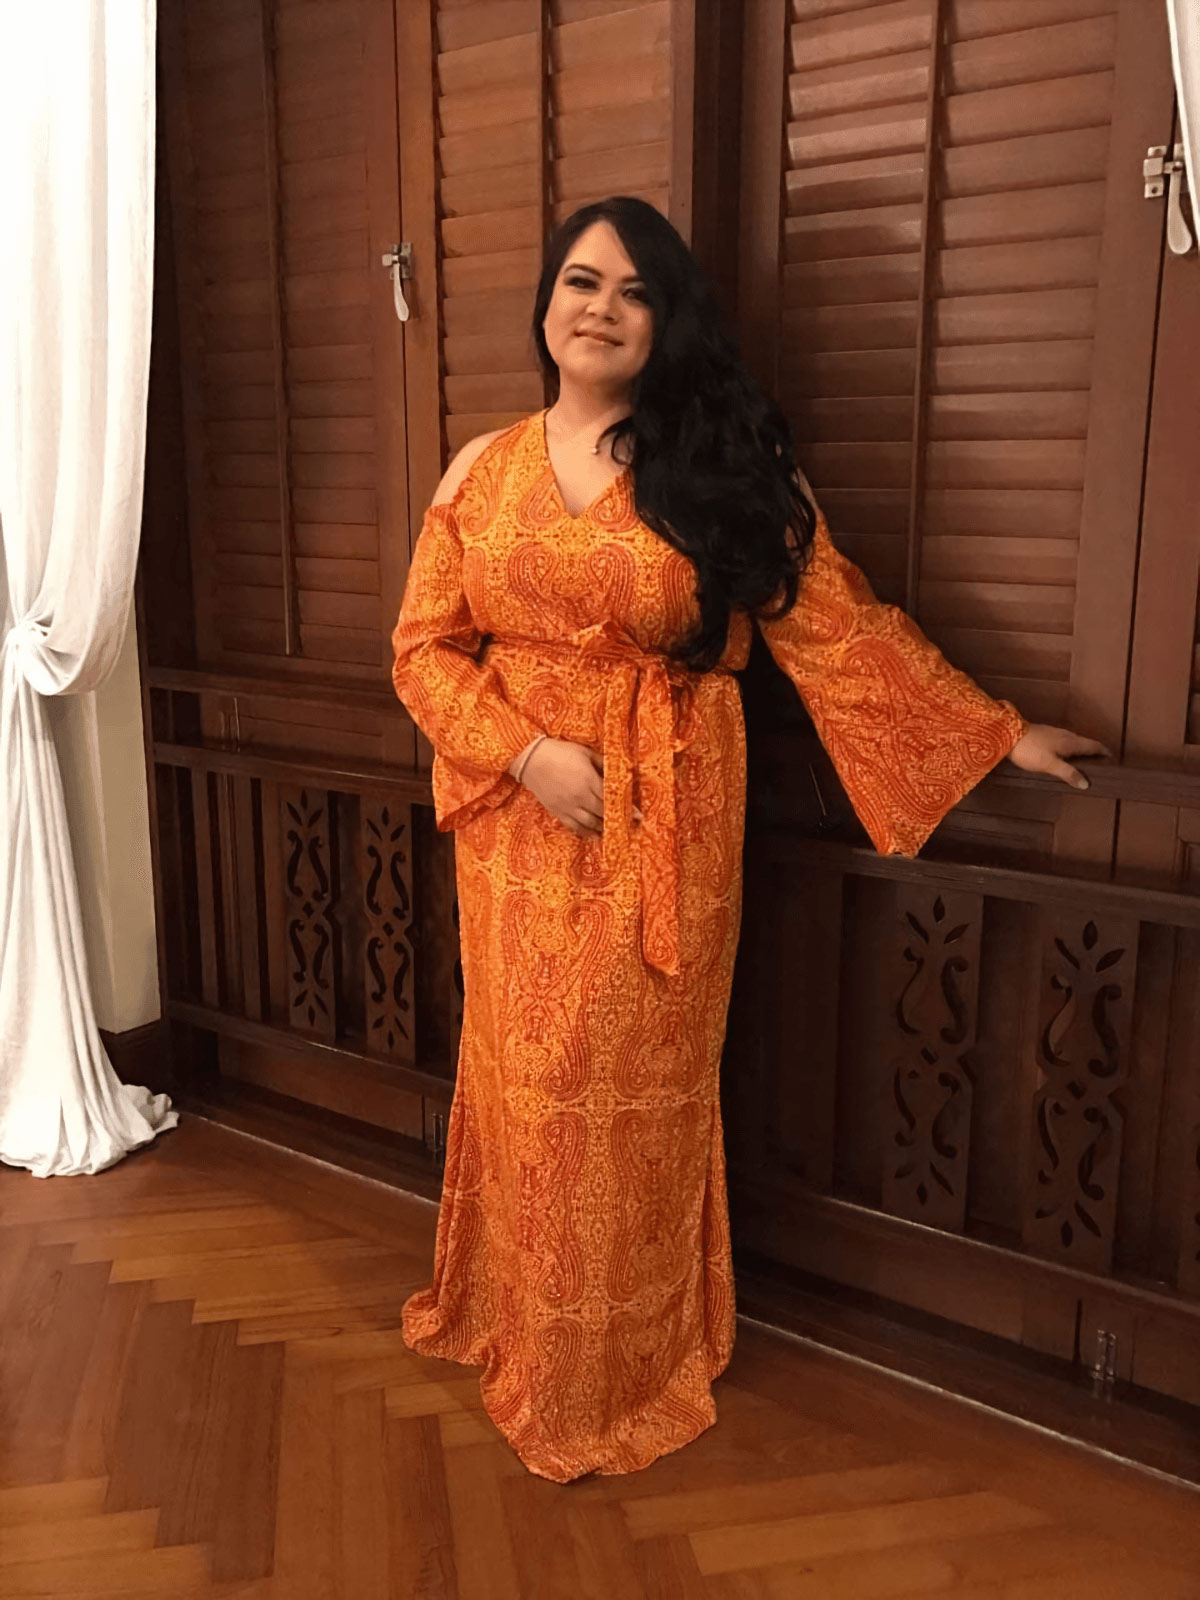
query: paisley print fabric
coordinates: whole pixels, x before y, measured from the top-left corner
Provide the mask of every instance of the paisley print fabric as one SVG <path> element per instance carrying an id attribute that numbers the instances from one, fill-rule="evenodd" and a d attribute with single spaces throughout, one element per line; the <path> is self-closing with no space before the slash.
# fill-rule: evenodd
<path id="1" fill-rule="evenodd" d="M 752 620 L 735 614 L 719 667 L 693 676 L 664 653 L 695 621 L 694 568 L 639 521 L 626 473 L 576 517 L 566 511 L 548 460 L 542 411 L 512 426 L 483 450 L 451 502 L 427 512 L 394 636 L 396 692 L 434 745 L 433 789 L 438 827 L 455 830 L 465 1010 L 431 1283 L 403 1307 L 404 1339 L 417 1352 L 484 1367 L 480 1388 L 486 1409 L 530 1471 L 557 1481 L 637 1470 L 693 1439 L 716 1420 L 711 1384 L 730 1361 L 735 1323 L 718 1076 L 740 915 L 746 749 L 736 672 L 748 660 Z M 947 662 L 902 611 L 878 603 L 859 569 L 835 551 L 823 520 L 797 607 L 762 630 L 775 657 L 797 686 L 877 850 L 914 854 L 947 810 L 1009 750 L 1026 726 L 1011 703 L 993 700 Z M 578 839 L 504 770 L 541 731 L 604 750 L 605 827 L 601 838 Z"/>

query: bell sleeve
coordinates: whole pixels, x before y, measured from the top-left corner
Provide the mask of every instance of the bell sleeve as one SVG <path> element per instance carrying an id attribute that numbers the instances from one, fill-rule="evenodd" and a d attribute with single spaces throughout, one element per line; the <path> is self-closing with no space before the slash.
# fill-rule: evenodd
<path id="1" fill-rule="evenodd" d="M 834 547 L 824 517 L 819 512 L 815 540 L 795 606 L 783 617 L 758 623 L 772 656 L 798 690 L 855 811 L 878 853 L 914 856 L 948 811 L 1014 747 L 1029 725 L 1010 701 L 992 699 L 968 675 L 952 666 L 902 609 L 879 601 L 862 571 Z"/>
<path id="2" fill-rule="evenodd" d="M 473 619 L 462 582 L 462 545 L 452 504 L 434 504 L 427 511 L 415 549 L 398 620 L 392 636 L 394 659 L 392 678 L 397 695 L 435 748 L 432 779 L 436 824 L 442 832 L 464 827 L 486 809 L 502 804 L 519 786 L 506 769 L 541 730 L 508 701 L 497 673 L 477 659 L 483 638 Z"/>

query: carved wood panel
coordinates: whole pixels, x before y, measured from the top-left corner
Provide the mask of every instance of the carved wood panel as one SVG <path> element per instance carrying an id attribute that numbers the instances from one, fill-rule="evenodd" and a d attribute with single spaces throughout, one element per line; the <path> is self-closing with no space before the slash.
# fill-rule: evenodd
<path id="1" fill-rule="evenodd" d="M 368 1053 L 384 1059 L 416 1061 L 413 860 L 412 806 L 383 797 L 363 795 L 360 804 L 363 898 L 367 921 L 363 955 L 366 998 L 366 1045 Z"/>
<path id="2" fill-rule="evenodd" d="M 1092 1271 L 1111 1272 L 1124 1114 L 1115 1096 L 1127 1077 L 1138 933 L 1136 921 L 1112 915 L 1079 921 L 1047 913 L 1042 922 L 1046 931 L 1036 1053 L 1042 1081 L 1034 1097 L 1031 1198 L 1025 1226 L 1025 1241 L 1042 1251 Z"/>
<path id="3" fill-rule="evenodd" d="M 894 1008 L 901 1046 L 890 1068 L 890 1090 L 894 1102 L 884 1154 L 883 1196 L 887 1211 L 940 1227 L 961 1231 L 965 1221 L 973 1088 L 968 1056 L 975 1042 L 982 898 L 976 895 L 926 889 L 913 884 L 901 898 L 902 957 L 910 972 Z"/>
<path id="4" fill-rule="evenodd" d="M 288 981 L 288 1014 L 290 1026 L 332 1041 L 337 1036 L 337 927 L 332 915 L 336 894 L 336 857 L 332 848 L 333 831 L 331 814 L 334 798 L 330 792 L 306 788 L 281 788 L 280 795 L 287 919 Z"/>

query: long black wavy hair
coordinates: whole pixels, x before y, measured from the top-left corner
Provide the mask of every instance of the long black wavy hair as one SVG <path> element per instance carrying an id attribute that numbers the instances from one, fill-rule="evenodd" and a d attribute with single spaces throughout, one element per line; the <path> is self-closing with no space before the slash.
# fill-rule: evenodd
<path id="1" fill-rule="evenodd" d="M 751 376 L 721 321 L 709 283 L 679 233 L 659 211 L 640 199 L 617 195 L 579 208 L 556 229 L 547 246 L 533 312 L 533 338 L 553 398 L 558 397 L 559 375 L 544 338 L 543 324 L 558 276 L 575 241 L 592 225 L 605 221 L 613 227 L 643 282 L 653 317 L 652 349 L 634 385 L 631 414 L 610 426 L 614 457 L 631 468 L 636 507 L 643 522 L 696 565 L 700 619 L 696 629 L 671 652 L 695 672 L 715 667 L 725 647 L 731 613 L 736 607 L 766 618 L 782 616 L 794 605 L 816 526 L 815 511 L 797 482 L 791 432 L 780 408 Z"/>

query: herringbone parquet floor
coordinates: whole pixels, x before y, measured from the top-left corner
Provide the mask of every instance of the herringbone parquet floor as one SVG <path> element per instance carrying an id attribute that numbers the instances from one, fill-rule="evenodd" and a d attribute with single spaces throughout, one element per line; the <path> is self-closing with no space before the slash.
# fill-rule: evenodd
<path id="1" fill-rule="evenodd" d="M 1168 1600 L 1200 1596 L 1200 1497 L 742 1322 L 732 1367 L 717 1385 L 719 1424 L 691 1445 L 640 1473 L 559 1486 L 529 1475 L 480 1409 L 476 1370 L 414 1357 L 397 1332 L 401 1301 L 426 1278 L 436 1215 L 431 1206 L 189 1118 L 179 1130 L 96 1178 L 42 1180 L 0 1166 L 0 1596 L 159 1600 L 646 1600 L 885 1600 L 929 1595 L 962 1600 Z"/>

